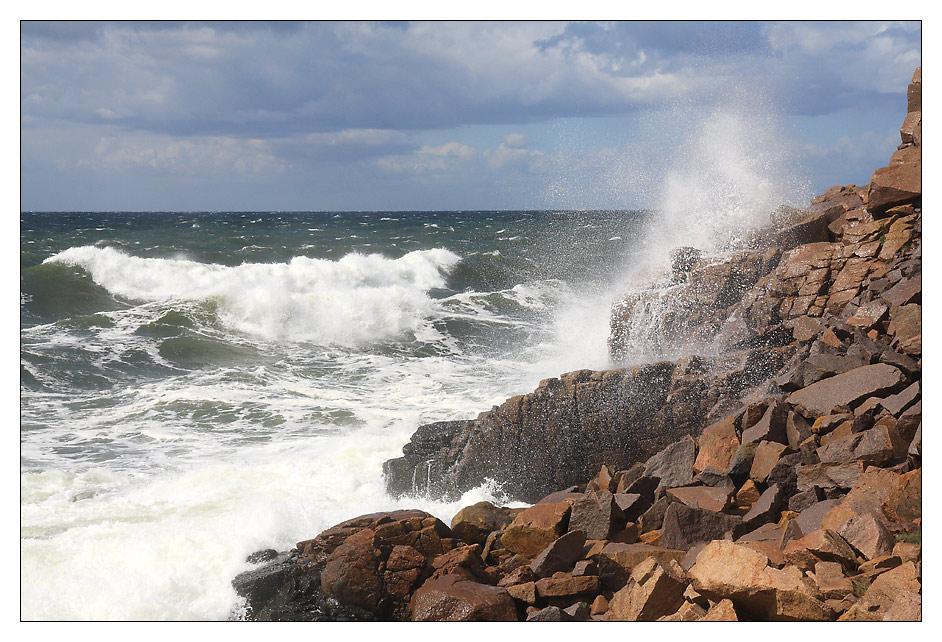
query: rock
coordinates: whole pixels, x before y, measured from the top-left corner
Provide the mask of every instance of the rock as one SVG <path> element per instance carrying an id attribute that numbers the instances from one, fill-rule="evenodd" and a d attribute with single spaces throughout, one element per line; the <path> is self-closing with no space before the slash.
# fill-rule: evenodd
<path id="1" fill-rule="evenodd" d="M 742 522 L 751 526 L 756 526 L 775 519 L 777 515 L 783 499 L 783 492 L 777 484 L 773 484 L 766 489 L 748 512 L 742 518 Z"/>
<path id="2" fill-rule="evenodd" d="M 918 621 L 922 619 L 921 606 L 921 586 L 918 580 L 915 566 L 911 561 L 879 575 L 868 587 L 863 597 L 837 620 L 842 621 Z"/>
<path id="3" fill-rule="evenodd" d="M 653 505 L 640 516 L 639 521 L 641 527 L 642 533 L 647 533 L 661 528 L 665 513 L 670 504 L 677 502 L 677 499 L 671 495 L 667 494 L 657 500 Z"/>
<path id="4" fill-rule="evenodd" d="M 723 514 L 708 510 L 696 508 L 692 508 L 681 503 L 672 503 L 666 511 L 660 537 L 660 541 L 662 545 L 671 549 L 686 551 L 696 543 L 722 538 L 727 531 L 735 530 L 742 527 L 742 519 L 736 516 Z"/>
<path id="5" fill-rule="evenodd" d="M 856 568 L 856 553 L 844 539 L 834 531 L 822 528 L 812 532 L 799 539 L 789 542 L 783 550 L 787 562 L 797 567 L 803 571 L 813 571 L 816 563 L 820 561 L 828 561 L 840 563 L 845 570 L 852 573 Z"/>
<path id="6" fill-rule="evenodd" d="M 799 513 L 812 505 L 825 499 L 822 489 L 816 485 L 812 485 L 811 487 L 794 495 L 788 500 L 787 507 L 789 511 Z"/>
<path id="7" fill-rule="evenodd" d="M 560 622 L 565 620 L 561 609 L 555 606 L 549 606 L 539 610 L 528 614 L 526 620 L 528 622 Z"/>
<path id="8" fill-rule="evenodd" d="M 871 514 L 855 516 L 840 526 L 837 532 L 844 539 L 860 554 L 868 560 L 891 554 L 895 542 L 893 536 L 885 526 Z"/>
<path id="9" fill-rule="evenodd" d="M 751 509 L 753 505 L 757 502 L 761 495 L 754 481 L 750 479 L 748 479 L 739 490 L 736 494 L 736 503 L 739 508 L 747 510 Z"/>
<path id="10" fill-rule="evenodd" d="M 697 591 L 712 600 L 718 601 L 729 598 L 738 613 L 741 609 L 754 618 L 764 620 L 828 620 L 834 613 L 822 602 L 811 595 L 812 590 L 803 582 L 801 574 L 797 569 L 777 569 L 770 567 L 766 556 L 746 546 L 719 540 L 710 543 L 698 554 L 697 561 L 687 573 Z"/>
<path id="11" fill-rule="evenodd" d="M 740 443 L 736 428 L 735 416 L 731 415 L 725 419 L 704 429 L 698 440 L 698 453 L 693 466 L 693 472 L 700 473 L 711 466 L 721 470 L 726 470 L 739 447 Z"/>
<path id="12" fill-rule="evenodd" d="M 801 529 L 801 536 L 811 533 L 821 528 L 824 518 L 830 511 L 841 503 L 841 500 L 833 499 L 825 499 L 810 506 L 801 511 L 798 516 L 793 519 L 794 523 Z"/>
<path id="13" fill-rule="evenodd" d="M 797 489 L 803 492 L 815 487 L 822 488 L 852 488 L 863 471 L 863 464 L 855 460 L 847 463 L 822 463 L 806 465 L 799 465 L 796 470 L 797 474 Z"/>
<path id="14" fill-rule="evenodd" d="M 567 529 L 571 509 L 569 503 L 565 501 L 553 504 L 537 504 L 525 510 L 517 515 L 514 520 L 504 531 L 501 537 L 501 541 L 504 547 L 515 553 L 530 557 L 534 557 L 564 533 Z"/>
<path id="15" fill-rule="evenodd" d="M 921 275 L 917 275 L 910 278 L 902 280 L 885 292 L 880 295 L 880 298 L 890 306 L 895 307 L 903 306 L 910 303 L 917 303 L 921 302 Z"/>
<path id="16" fill-rule="evenodd" d="M 326 595 L 342 603 L 349 604 L 374 612 L 385 611 L 383 603 L 386 598 L 383 579 L 378 569 L 379 560 L 375 554 L 376 534 L 372 529 L 364 528 L 346 539 L 341 545 L 330 554 L 321 576 L 322 587 Z"/>
<path id="17" fill-rule="evenodd" d="M 655 621 L 660 618 L 674 613 L 683 605 L 686 586 L 683 570 L 674 562 L 673 566 L 653 559 L 648 559 L 634 568 L 627 585 L 615 593 L 609 604 L 607 619 L 621 621 Z"/>
<path id="18" fill-rule="evenodd" d="M 613 495 L 616 504 L 627 522 L 633 522 L 651 506 L 637 493 L 617 493 Z"/>
<path id="19" fill-rule="evenodd" d="M 602 595 L 597 595 L 590 608 L 590 615 L 594 616 L 603 614 L 607 612 L 609 607 L 609 601 Z"/>
<path id="20" fill-rule="evenodd" d="M 512 519 L 507 510 L 496 507 L 489 502 L 483 501 L 461 509 L 452 520 L 451 529 L 455 536 L 467 543 L 485 545 L 489 533 L 502 529 L 511 523 Z"/>
<path id="21" fill-rule="evenodd" d="M 281 590 L 293 569 L 290 554 L 284 553 L 279 555 L 276 551 L 276 557 L 268 560 L 265 566 L 244 572 L 236 576 L 231 583 L 238 594 L 246 599 L 248 609 L 253 613 L 259 611 Z"/>
<path id="22" fill-rule="evenodd" d="M 883 465 L 900 456 L 908 444 L 904 444 L 894 426 L 878 425 L 868 430 L 836 438 L 816 450 L 821 463 L 830 464 L 839 464 L 858 461 L 868 465 Z"/>
<path id="23" fill-rule="evenodd" d="M 850 579 L 845 576 L 841 564 L 834 562 L 817 562 L 812 577 L 821 595 L 826 598 L 839 600 L 852 593 L 853 589 Z"/>
<path id="24" fill-rule="evenodd" d="M 852 316 L 847 319 L 846 324 L 850 326 L 866 328 L 871 328 L 883 319 L 888 309 L 887 305 L 880 301 L 873 301 L 858 308 Z"/>
<path id="25" fill-rule="evenodd" d="M 863 366 L 817 382 L 803 389 L 794 392 L 787 398 L 787 402 L 795 407 L 807 418 L 813 418 L 830 413 L 837 406 L 851 406 L 870 396 L 885 396 L 906 380 L 899 370 L 893 366 L 883 363 Z"/>
<path id="26" fill-rule="evenodd" d="M 537 600 L 536 586 L 534 581 L 531 581 L 523 583 L 509 585 L 504 587 L 513 599 L 524 603 L 530 605 L 536 604 Z"/>
<path id="27" fill-rule="evenodd" d="M 542 551 L 530 565 L 530 568 L 537 577 L 548 577 L 559 571 L 569 570 L 581 557 L 586 540 L 586 531 L 578 530 L 571 530 L 550 544 Z"/>
<path id="28" fill-rule="evenodd" d="M 812 433 L 811 428 L 807 421 L 799 414 L 793 411 L 789 411 L 786 422 L 786 434 L 789 448 L 796 451 L 800 449 L 800 444 L 810 437 Z"/>
<path id="29" fill-rule="evenodd" d="M 552 577 L 536 580 L 537 595 L 542 598 L 568 597 L 574 597 L 582 595 L 595 595 L 599 589 L 599 578 L 595 576 L 583 576 L 577 577 L 567 573 L 557 573 Z"/>
<path id="30" fill-rule="evenodd" d="M 787 410 L 782 404 L 773 403 L 768 408 L 760 420 L 754 425 L 742 432 L 742 443 L 757 443 L 764 440 L 787 444 L 786 426 Z"/>
<path id="31" fill-rule="evenodd" d="M 698 248 L 685 246 L 673 249 L 670 253 L 671 266 L 674 282 L 684 281 L 691 270 L 702 258 L 702 253 Z"/>
<path id="32" fill-rule="evenodd" d="M 867 200 L 867 210 L 876 217 L 882 214 L 891 207 L 907 203 L 921 201 L 921 147 L 912 147 L 896 151 L 893 155 L 888 166 L 877 170 L 872 174 Z"/>
<path id="33" fill-rule="evenodd" d="M 753 442 L 744 442 L 739 448 L 735 454 L 726 470 L 726 475 L 730 477 L 737 486 L 742 484 L 748 477 L 752 467 L 754 460 L 757 444 Z"/>
<path id="34" fill-rule="evenodd" d="M 664 547 L 645 544 L 635 544 L 609 543 L 604 546 L 598 559 L 599 567 L 599 577 L 606 586 L 617 590 L 624 585 L 634 567 L 647 559 L 656 559 L 666 562 L 672 560 L 679 562 L 683 561 L 686 555 L 685 551 L 670 549 Z"/>
<path id="35" fill-rule="evenodd" d="M 450 574 L 459 576 L 472 581 L 489 584 L 493 582 L 493 578 L 489 575 L 481 558 L 478 553 L 479 545 L 467 545 L 452 550 L 435 558 L 432 562 L 433 573 L 431 577 L 435 578 Z M 392 554 L 386 568 L 389 569 L 393 558 Z"/>
<path id="36" fill-rule="evenodd" d="M 567 615 L 571 621 L 575 621 L 580 622 L 590 620 L 590 608 L 588 603 L 584 602 L 578 602 L 564 609 L 563 608 L 563 613 Z"/>
<path id="37" fill-rule="evenodd" d="M 825 528 L 837 529 L 846 521 L 855 515 L 871 513 L 881 516 L 883 512 L 881 505 L 893 492 L 899 488 L 901 475 L 872 466 L 860 475 L 857 482 L 838 504 L 829 510 L 822 521 L 821 526 Z"/>
<path id="38" fill-rule="evenodd" d="M 921 469 L 917 469 L 902 475 L 899 479 L 899 484 L 881 504 L 882 513 L 891 521 L 901 523 L 910 522 L 922 517 L 921 476 Z"/>
<path id="39" fill-rule="evenodd" d="M 755 456 L 749 475 L 751 479 L 758 483 L 764 483 L 771 472 L 788 446 L 779 443 L 766 441 L 759 442 L 756 448 Z"/>
<path id="40" fill-rule="evenodd" d="M 797 492 L 797 470 L 798 466 L 818 463 L 818 457 L 816 452 L 803 450 L 799 452 L 781 456 L 766 479 L 766 485 L 777 484 L 781 489 L 783 498 L 789 498 Z"/>
<path id="41" fill-rule="evenodd" d="M 672 444 L 671 444 L 647 460 L 645 467 L 645 475 L 649 477 L 656 477 L 660 479 L 658 489 L 672 488 L 692 483 L 694 478 L 693 469 L 696 456 L 696 442 L 688 436 Z"/>
<path id="42" fill-rule="evenodd" d="M 696 481 L 706 486 L 728 490 L 733 493 L 736 489 L 736 486 L 732 479 L 722 470 L 710 466 L 696 476 Z"/>
<path id="43" fill-rule="evenodd" d="M 667 489 L 667 493 L 674 497 L 685 505 L 696 508 L 702 508 L 709 511 L 720 512 L 729 505 L 732 494 L 732 489 L 698 486 Z"/>
<path id="44" fill-rule="evenodd" d="M 447 575 L 427 581 L 415 592 L 408 606 L 412 621 L 517 621 L 516 610 L 512 597 L 504 588 L 476 583 L 455 575 Z"/>
<path id="45" fill-rule="evenodd" d="M 782 375 L 776 377 L 775 382 L 783 391 L 792 391 L 807 387 L 814 383 L 835 375 L 850 371 L 862 365 L 859 360 L 837 355 L 827 354 L 815 354 L 803 360 L 794 368 Z"/>
<path id="46" fill-rule="evenodd" d="M 901 392 L 895 395 L 892 395 L 880 401 L 880 405 L 892 414 L 897 417 L 919 397 L 920 393 L 920 382 L 917 381 Z"/>
<path id="47" fill-rule="evenodd" d="M 888 333 L 895 336 L 894 343 L 901 351 L 911 355 L 921 355 L 921 304 L 909 304 L 894 309 L 891 313 L 891 321 L 888 329 Z"/>
<path id="48" fill-rule="evenodd" d="M 625 521 L 612 493 L 606 490 L 601 490 L 597 492 L 589 491 L 580 499 L 573 503 L 568 527 L 570 531 L 577 530 L 584 531 L 588 539 L 608 539 Z"/>
<path id="49" fill-rule="evenodd" d="M 711 606 L 707 613 L 700 621 L 727 622 L 732 622 L 739 621 L 733 602 L 728 599 L 724 599 Z"/>

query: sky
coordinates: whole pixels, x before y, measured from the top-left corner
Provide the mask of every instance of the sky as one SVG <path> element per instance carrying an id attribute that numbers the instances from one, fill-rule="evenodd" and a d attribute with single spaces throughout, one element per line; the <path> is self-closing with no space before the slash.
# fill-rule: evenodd
<path id="1" fill-rule="evenodd" d="M 734 116 L 710 145 L 742 145 L 744 161 L 761 163 L 766 152 L 788 161 L 774 166 L 781 179 L 801 183 L 811 196 L 834 184 L 865 183 L 895 150 L 906 107 L 906 88 L 922 56 L 920 22 L 309 22 L 21 22 L 20 55 L 21 210 L 266 210 L 625 209 L 656 206 L 664 178 L 688 146 L 700 144 L 705 122 L 718 113 Z"/>

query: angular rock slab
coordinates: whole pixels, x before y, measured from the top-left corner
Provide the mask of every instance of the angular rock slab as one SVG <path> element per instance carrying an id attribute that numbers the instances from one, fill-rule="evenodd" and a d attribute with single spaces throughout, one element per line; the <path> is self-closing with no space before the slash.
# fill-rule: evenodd
<path id="1" fill-rule="evenodd" d="M 905 381 L 904 375 L 896 367 L 881 363 L 860 367 L 817 382 L 790 395 L 786 401 L 796 407 L 805 417 L 812 418 L 828 414 L 837 406 L 850 406 L 870 396 L 884 396 Z"/>
<path id="2" fill-rule="evenodd" d="M 428 581 L 415 592 L 409 604 L 409 612 L 413 621 L 517 621 L 516 610 L 513 599 L 504 588 L 475 583 L 454 575 L 446 575 Z"/>

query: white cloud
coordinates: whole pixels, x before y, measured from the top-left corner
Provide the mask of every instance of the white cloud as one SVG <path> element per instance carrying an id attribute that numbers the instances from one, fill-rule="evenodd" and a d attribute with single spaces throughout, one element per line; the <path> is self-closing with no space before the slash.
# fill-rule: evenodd
<path id="1" fill-rule="evenodd" d="M 376 160 L 376 165 L 383 170 L 391 172 L 406 172 L 416 174 L 435 172 L 439 173 L 456 170 L 472 161 L 478 153 L 474 148 L 467 145 L 455 142 L 450 142 L 440 146 L 423 146 L 409 154 L 387 155 Z"/>

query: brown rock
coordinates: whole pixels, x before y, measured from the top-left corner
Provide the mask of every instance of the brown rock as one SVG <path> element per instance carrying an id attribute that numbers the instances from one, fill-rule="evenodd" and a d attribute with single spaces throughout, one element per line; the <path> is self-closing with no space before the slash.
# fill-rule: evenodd
<path id="1" fill-rule="evenodd" d="M 893 536 L 885 526 L 871 514 L 857 515 L 844 523 L 837 531 L 856 551 L 868 560 L 891 554 L 894 541 Z"/>
<path id="2" fill-rule="evenodd" d="M 881 507 L 883 514 L 892 521 L 901 523 L 910 522 L 922 517 L 921 508 L 922 503 L 921 492 L 921 467 L 901 476 L 899 480 L 899 486 L 882 502 Z"/>
<path id="3" fill-rule="evenodd" d="M 693 467 L 696 457 L 696 443 L 691 436 L 686 436 L 680 440 L 668 446 L 646 461 L 644 476 L 660 478 L 658 489 L 683 486 L 692 483 L 694 479 Z"/>
<path id="4" fill-rule="evenodd" d="M 537 577 L 548 577 L 559 571 L 569 570 L 581 557 L 586 540 L 586 532 L 579 530 L 575 531 L 570 530 L 545 548 L 530 565 L 530 568 Z"/>
<path id="5" fill-rule="evenodd" d="M 796 468 L 797 474 L 797 487 L 799 491 L 807 491 L 814 487 L 823 488 L 851 488 L 857 481 L 863 470 L 863 463 L 856 461 L 845 463 L 824 463 L 801 465 Z"/>
<path id="6" fill-rule="evenodd" d="M 597 615 L 601 615 L 607 612 L 609 607 L 609 603 L 607 599 L 602 595 L 598 595 L 594 600 L 590 608 L 590 614 L 594 616 Z"/>
<path id="7" fill-rule="evenodd" d="M 742 433 L 742 443 L 750 442 L 757 443 L 763 440 L 772 441 L 780 443 L 787 443 L 786 425 L 787 410 L 783 405 L 776 402 L 770 405 L 760 420 Z"/>
<path id="8" fill-rule="evenodd" d="M 660 537 L 660 541 L 663 546 L 677 550 L 687 550 L 697 543 L 722 538 L 727 531 L 735 530 L 741 528 L 743 521 L 740 517 L 697 508 L 692 508 L 681 503 L 672 503 L 666 511 Z"/>
<path id="9" fill-rule="evenodd" d="M 758 483 L 764 483 L 768 476 L 779 460 L 781 456 L 788 446 L 777 442 L 761 441 L 757 446 L 754 460 L 750 472 L 750 478 Z"/>
<path id="10" fill-rule="evenodd" d="M 743 485 L 736 495 L 736 502 L 739 507 L 743 509 L 751 509 L 761 495 L 761 494 L 752 479 L 748 479 Z"/>
<path id="11" fill-rule="evenodd" d="M 893 546 L 892 556 L 898 557 L 901 561 L 900 563 L 907 561 L 917 561 L 921 560 L 921 545 L 907 542 L 898 542 Z"/>
<path id="12" fill-rule="evenodd" d="M 901 475 L 872 466 L 859 476 L 858 481 L 838 505 L 829 510 L 822 521 L 821 526 L 825 528 L 836 529 L 849 519 L 859 514 L 873 513 L 879 516 L 883 513 L 881 505 L 900 485 Z"/>
<path id="13" fill-rule="evenodd" d="M 759 525 L 776 519 L 783 499 L 783 493 L 781 488 L 776 484 L 772 484 L 761 494 L 759 498 L 746 514 L 742 518 L 743 523 L 753 526 Z"/>
<path id="14" fill-rule="evenodd" d="M 911 561 L 879 575 L 870 585 L 862 598 L 840 617 L 838 621 L 921 621 L 921 585 L 918 580 L 915 566 Z"/>
<path id="15" fill-rule="evenodd" d="M 513 599 L 506 589 L 472 582 L 455 575 L 446 575 L 428 581 L 415 592 L 410 602 L 409 609 L 412 621 L 516 621 L 517 617 Z"/>
<path id="16" fill-rule="evenodd" d="M 796 451 L 800 449 L 801 443 L 811 436 L 812 432 L 807 420 L 799 414 L 793 411 L 789 411 L 786 422 L 786 434 L 789 448 Z"/>
<path id="17" fill-rule="evenodd" d="M 529 566 L 525 565 L 518 567 L 500 579 L 497 584 L 498 586 L 507 587 L 517 584 L 521 584 L 529 582 L 535 582 L 537 577 L 530 568 Z"/>
<path id="18" fill-rule="evenodd" d="M 553 504 L 537 504 L 521 512 L 505 530 L 501 537 L 501 541 L 504 547 L 513 552 L 527 556 L 534 557 L 566 531 L 571 510 L 569 502 L 564 501 Z"/>
<path id="19" fill-rule="evenodd" d="M 559 622 L 566 621 L 565 613 L 558 606 L 549 606 L 542 609 L 537 609 L 534 607 L 528 607 L 526 621 L 529 622 Z"/>
<path id="20" fill-rule="evenodd" d="M 880 405 L 892 414 L 897 417 L 919 397 L 921 385 L 919 381 L 917 381 L 901 392 L 881 400 Z"/>
<path id="21" fill-rule="evenodd" d="M 567 573 L 557 573 L 552 577 L 536 580 L 536 587 L 538 596 L 543 598 L 568 597 L 596 594 L 599 589 L 599 578 L 595 576 L 583 576 L 577 577 Z"/>
<path id="22" fill-rule="evenodd" d="M 905 305 L 909 303 L 915 302 L 918 297 L 921 301 L 921 275 L 916 275 L 910 278 L 904 279 L 888 290 L 880 295 L 881 299 L 891 306 L 896 307 Z"/>
<path id="23" fill-rule="evenodd" d="M 849 572 L 856 570 L 856 553 L 848 543 L 839 535 L 835 532 L 827 529 L 819 529 L 797 540 L 792 541 L 787 544 L 783 552 L 788 563 L 793 565 L 804 571 L 813 571 L 816 563 L 820 561 L 829 561 L 839 563 Z"/>
<path id="24" fill-rule="evenodd" d="M 378 560 L 374 554 L 375 532 L 367 527 L 348 537 L 330 555 L 321 576 L 322 589 L 326 595 L 342 603 L 357 606 L 373 612 L 381 611 L 381 602 L 385 599 L 384 583 L 377 569 Z"/>
<path id="25" fill-rule="evenodd" d="M 583 531 L 589 539 L 608 539 L 612 533 L 625 521 L 612 493 L 606 490 L 586 492 L 584 496 L 573 503 L 568 527 L 570 531 Z"/>
<path id="26" fill-rule="evenodd" d="M 694 566 L 687 573 L 697 591 L 712 600 L 732 600 L 737 612 L 742 608 L 753 617 L 771 620 L 828 620 L 833 612 L 821 602 L 812 596 L 812 589 L 803 581 L 801 572 L 789 566 L 781 570 L 770 567 L 766 556 L 746 546 L 719 540 L 709 543 L 700 553 Z"/>
<path id="27" fill-rule="evenodd" d="M 650 558 L 635 567 L 626 586 L 616 592 L 610 602 L 607 619 L 623 621 L 655 621 L 659 618 L 673 614 L 684 602 L 684 592 L 686 587 L 683 570 L 674 561 L 673 566 Z"/>
<path id="28" fill-rule="evenodd" d="M 685 551 L 669 549 L 664 547 L 640 544 L 609 543 L 603 548 L 598 559 L 599 569 L 599 576 L 607 586 L 618 588 L 624 585 L 634 567 L 646 559 L 652 558 L 667 562 L 672 559 L 678 563 L 685 559 Z"/>
<path id="29" fill-rule="evenodd" d="M 905 379 L 901 372 L 896 368 L 887 364 L 875 364 L 860 367 L 815 383 L 793 393 L 787 398 L 787 402 L 793 405 L 806 417 L 811 418 L 830 413 L 836 406 L 850 406 L 870 396 L 884 396 L 902 383 Z"/>
<path id="30" fill-rule="evenodd" d="M 455 549 L 435 558 L 432 562 L 433 578 L 450 574 L 459 576 L 472 581 L 486 583 L 492 583 L 492 579 L 485 570 L 485 566 L 478 552 L 481 548 L 477 545 L 467 545 Z"/>
<path id="31" fill-rule="evenodd" d="M 706 615 L 699 621 L 722 622 L 734 622 L 739 621 L 733 602 L 728 599 L 723 599 L 711 606 Z"/>
<path id="32" fill-rule="evenodd" d="M 828 443 L 817 449 L 817 454 L 823 464 L 837 464 L 857 461 L 870 465 L 883 465 L 899 456 L 900 450 L 905 448 L 894 426 L 878 425 L 868 430 L 843 436 L 837 436 Z"/>
<path id="33" fill-rule="evenodd" d="M 875 216 L 879 216 L 891 207 L 915 201 L 921 199 L 921 147 L 912 147 L 900 150 L 894 153 L 888 166 L 877 170 L 873 173 L 867 199 L 867 210 Z"/>
<path id="34" fill-rule="evenodd" d="M 698 441 L 699 452 L 693 466 L 693 472 L 698 473 L 704 471 L 707 467 L 712 466 L 720 470 L 726 470 L 729 464 L 740 445 L 739 439 L 736 429 L 735 416 L 731 415 L 725 419 L 704 429 Z"/>
<path id="35" fill-rule="evenodd" d="M 840 425 L 849 420 L 852 420 L 854 415 L 851 413 L 837 413 L 817 417 L 811 427 L 811 432 L 815 434 L 826 434 L 830 432 Z"/>
<path id="36" fill-rule="evenodd" d="M 880 301 L 873 301 L 860 307 L 846 322 L 846 325 L 864 328 L 870 328 L 883 319 L 888 309 L 887 305 Z"/>
<path id="37" fill-rule="evenodd" d="M 895 343 L 901 351 L 911 355 L 921 355 L 921 304 L 909 304 L 895 309 L 891 314 L 891 321 L 887 331 L 895 337 Z"/>
<path id="38" fill-rule="evenodd" d="M 814 572 L 812 576 L 815 583 L 822 596 L 827 599 L 835 599 L 839 600 L 852 593 L 853 589 L 850 579 L 845 576 L 841 564 L 834 562 L 822 562 L 815 563 Z"/>
<path id="39" fill-rule="evenodd" d="M 707 610 L 703 607 L 697 604 L 689 602 L 684 602 L 678 610 L 673 614 L 661 617 L 656 621 L 663 622 L 686 622 L 699 621 L 707 614 Z"/>
<path id="40" fill-rule="evenodd" d="M 668 493 L 685 505 L 696 508 L 701 508 L 712 511 L 720 512 L 727 507 L 730 501 L 732 493 L 732 489 L 702 486 L 692 486 L 672 489 L 668 489 Z"/>
<path id="41" fill-rule="evenodd" d="M 526 583 L 509 585 L 505 587 L 508 593 L 514 599 L 529 605 L 536 605 L 537 597 L 535 582 L 531 581 Z"/>
<path id="42" fill-rule="evenodd" d="M 494 531 L 500 530 L 511 523 L 512 519 L 506 509 L 498 508 L 486 500 L 461 509 L 453 518 L 451 524 L 451 529 L 455 536 L 467 543 L 484 545 L 489 534 Z"/>

